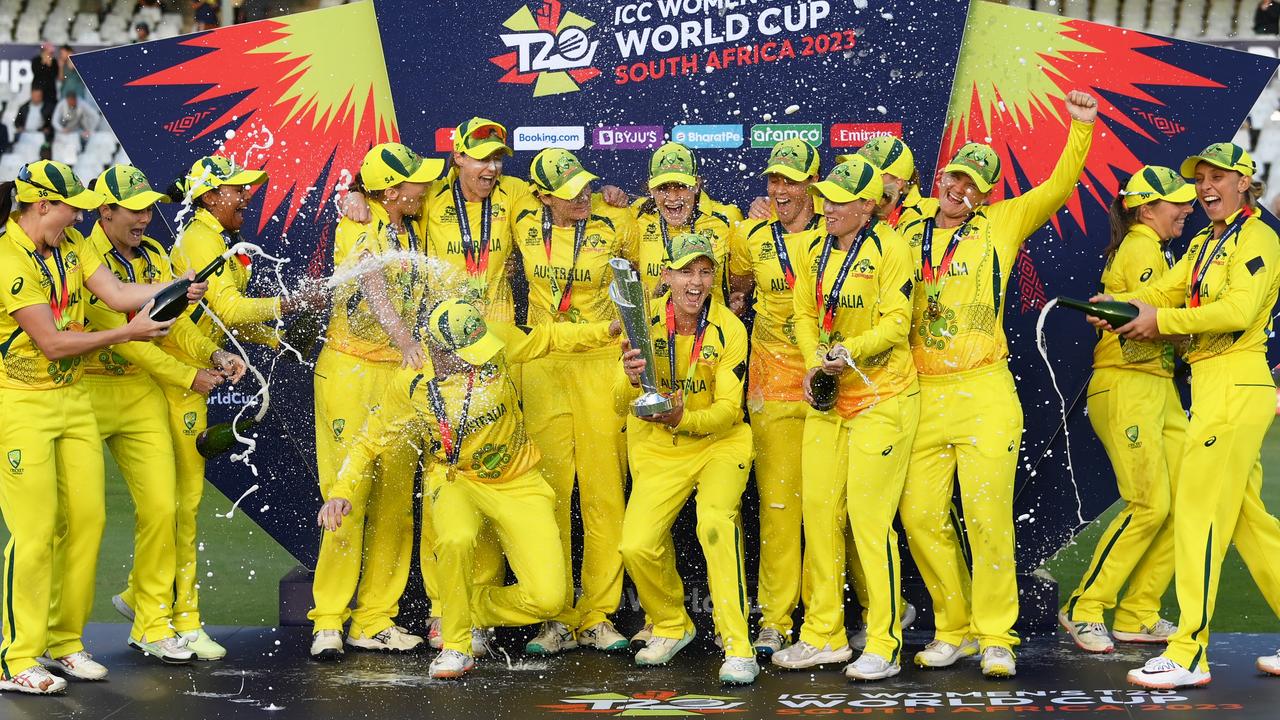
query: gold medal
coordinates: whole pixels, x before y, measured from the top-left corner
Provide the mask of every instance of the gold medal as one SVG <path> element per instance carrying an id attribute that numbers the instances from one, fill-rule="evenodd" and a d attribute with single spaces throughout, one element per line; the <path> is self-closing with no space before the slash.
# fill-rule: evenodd
<path id="1" fill-rule="evenodd" d="M 927 321 L 932 321 L 938 319 L 941 315 L 941 307 L 936 295 L 928 295 L 927 305 L 924 316 Z"/>

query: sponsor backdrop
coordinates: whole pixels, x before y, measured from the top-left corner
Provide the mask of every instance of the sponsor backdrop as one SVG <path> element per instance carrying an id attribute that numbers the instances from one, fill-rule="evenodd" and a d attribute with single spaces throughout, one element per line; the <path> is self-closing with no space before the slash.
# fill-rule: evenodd
<path id="1" fill-rule="evenodd" d="M 1102 116 L 1082 188 L 1050 227 L 1034 236 L 1013 269 L 1007 308 L 1013 359 L 1027 418 L 1017 506 L 1020 569 L 1030 571 L 1115 498 L 1114 479 L 1082 413 L 1092 336 L 1078 317 L 1057 313 L 1048 319 L 1049 353 L 1070 418 L 1071 465 L 1066 457 L 1063 407 L 1034 345 L 1038 310 L 1055 294 L 1088 295 L 1096 284 L 1107 234 L 1105 207 L 1126 175 L 1144 163 L 1173 164 L 1213 140 L 1229 139 L 1278 63 L 1272 59 L 988 3 L 795 0 L 500 1 L 478 4 L 378 0 L 79 56 L 77 63 L 131 157 L 160 185 L 217 147 L 272 175 L 258 194 L 244 235 L 293 260 L 283 275 L 324 272 L 335 192 L 371 144 L 396 137 L 427 154 L 448 151 L 454 125 L 477 113 L 507 124 L 516 153 L 505 172 L 524 176 L 534 150 L 552 146 L 571 148 L 605 181 L 641 193 L 650 149 L 671 138 L 697 148 L 709 194 L 744 207 L 764 188 L 757 174 L 774 142 L 800 136 L 819 146 L 826 163 L 881 133 L 903 136 L 913 148 L 926 185 L 931 184 L 938 156 L 971 139 L 991 142 L 1006 161 L 1002 192 L 1020 193 L 1048 175 L 1061 150 L 1067 122 L 1061 99 L 1068 89 L 1086 88 L 1100 98 Z M 259 486 L 240 506 L 306 565 L 313 563 L 318 542 L 309 373 L 304 366 L 281 364 L 271 379 L 273 414 L 260 433 L 253 469 L 222 459 L 210 464 L 210 479 L 231 498 Z M 233 413 L 256 387 L 213 396 L 214 416 Z M 691 576 L 700 571 L 691 526 L 677 527 Z M 260 272 L 258 292 L 275 291 L 274 273 Z"/>

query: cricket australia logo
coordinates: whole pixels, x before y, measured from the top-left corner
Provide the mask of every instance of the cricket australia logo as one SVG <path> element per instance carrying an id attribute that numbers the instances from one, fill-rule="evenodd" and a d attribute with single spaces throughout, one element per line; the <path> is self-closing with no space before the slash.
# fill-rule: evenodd
<path id="1" fill-rule="evenodd" d="M 22 456 L 22 451 L 19 449 L 9 450 L 7 454 L 8 463 L 15 474 L 23 474 L 23 469 L 21 468 Z"/>
<path id="2" fill-rule="evenodd" d="M 332 428 L 335 439 L 341 439 L 345 426 L 345 419 L 338 418 L 332 422 Z"/>
<path id="3" fill-rule="evenodd" d="M 570 11 L 563 11 L 561 0 L 544 0 L 535 11 L 523 5 L 502 24 L 509 31 L 499 35 L 500 41 L 513 51 L 490 58 L 490 62 L 507 71 L 498 81 L 503 83 L 534 84 L 534 97 L 577 92 L 581 84 L 601 74 L 592 64 L 599 42 L 590 38 L 587 31 L 595 27 L 595 22 Z"/>
<path id="4" fill-rule="evenodd" d="M 186 412 L 183 417 L 183 421 L 186 434 L 191 434 L 196 423 L 197 415 L 195 412 Z"/>
<path id="5" fill-rule="evenodd" d="M 1141 443 L 1139 439 L 1139 425 L 1133 425 L 1125 428 L 1125 434 L 1129 441 L 1129 448 L 1137 448 L 1141 447 Z"/>

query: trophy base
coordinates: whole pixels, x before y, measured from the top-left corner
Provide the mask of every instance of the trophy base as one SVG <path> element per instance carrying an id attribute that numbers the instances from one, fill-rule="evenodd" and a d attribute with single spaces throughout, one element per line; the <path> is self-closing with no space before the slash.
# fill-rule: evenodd
<path id="1" fill-rule="evenodd" d="M 634 413 L 637 417 L 649 417 L 670 411 L 673 407 L 673 403 L 671 399 L 656 392 L 654 393 L 646 393 L 632 403 L 632 409 Z"/>

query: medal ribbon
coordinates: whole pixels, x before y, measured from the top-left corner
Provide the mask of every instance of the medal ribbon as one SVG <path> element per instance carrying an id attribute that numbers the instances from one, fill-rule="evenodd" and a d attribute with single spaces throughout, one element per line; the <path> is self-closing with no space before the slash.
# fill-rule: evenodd
<path id="1" fill-rule="evenodd" d="M 50 284 L 50 306 L 57 324 L 61 323 L 65 312 L 69 304 L 69 294 L 65 268 L 59 247 L 51 247 L 51 253 L 54 259 L 60 282 L 55 283 L 52 275 L 43 257 L 38 253 L 28 253 L 34 258 L 43 274 Z"/>
<path id="2" fill-rule="evenodd" d="M 673 384 L 673 393 L 681 390 L 684 383 L 677 384 L 676 345 L 676 324 L 674 303 L 672 298 L 668 297 L 666 308 L 666 327 L 668 338 L 668 356 L 670 371 L 670 377 Z M 696 361 L 699 356 L 704 343 L 705 335 L 708 325 L 709 311 L 711 303 L 708 297 L 703 304 L 698 317 L 694 340 L 691 350 L 688 371 L 686 380 L 692 379 L 696 368 Z"/>
<path id="3" fill-rule="evenodd" d="M 823 244 L 818 263 L 815 287 L 816 307 L 821 309 L 822 314 L 820 322 L 820 339 L 823 344 L 828 343 L 834 326 L 834 320 L 841 290 L 855 259 L 871 232 L 871 224 L 869 221 L 855 238 L 854 242 L 842 263 L 832 284 L 830 294 L 824 294 L 824 277 L 836 236 L 828 234 Z"/>
<path id="4" fill-rule="evenodd" d="M 402 294 L 403 300 L 407 303 L 412 300 L 412 293 L 418 282 L 418 262 L 409 262 L 410 282 L 403 287 Z M 408 237 L 408 250 L 414 253 L 418 253 L 420 244 L 411 221 L 403 223 Z M 399 233 L 393 224 L 388 224 L 388 237 L 396 251 L 402 251 L 406 248 L 400 244 Z"/>
<path id="5" fill-rule="evenodd" d="M 477 370 L 472 370 L 468 375 L 466 391 L 456 434 L 449 421 L 443 396 L 439 388 L 438 379 L 434 379 L 428 383 L 429 402 L 436 417 L 442 445 L 449 467 L 455 467 L 461 454 L 461 448 L 466 432 L 466 424 Z"/>
<path id="6" fill-rule="evenodd" d="M 109 251 L 111 255 L 124 269 L 129 283 L 137 283 L 136 276 L 131 262 L 127 259 L 113 246 Z M 144 248 L 140 246 L 136 249 L 149 269 L 154 267 L 152 262 Z M 132 320 L 137 311 L 131 311 L 126 313 L 127 320 Z"/>
<path id="7" fill-rule="evenodd" d="M 777 258 L 780 267 L 785 279 L 788 289 L 794 289 L 795 281 L 795 275 L 785 243 L 782 226 L 780 221 L 774 221 L 771 225 L 772 234 Z"/>
<path id="8" fill-rule="evenodd" d="M 552 244 L 553 226 L 549 208 L 544 207 L 542 221 L 543 241 L 548 267 L 548 275 L 553 302 L 552 306 L 555 311 L 561 313 L 567 313 L 571 306 L 574 277 L 574 270 L 585 240 L 586 219 L 575 222 L 575 231 L 572 260 L 568 270 L 568 278 L 563 288 L 558 290 L 552 260 Z"/>
<path id="9" fill-rule="evenodd" d="M 922 278 L 925 284 L 927 293 L 932 303 L 937 303 L 941 290 L 940 286 L 952 263 L 960 241 L 968 226 L 968 219 L 954 232 L 949 241 L 940 264 L 935 267 L 933 263 L 932 247 L 935 222 L 933 218 L 929 218 L 924 221 L 924 229 L 922 237 Z"/>
<path id="10" fill-rule="evenodd" d="M 1202 245 L 1191 275 L 1187 305 L 1192 308 L 1200 306 L 1200 294 L 1205 276 L 1214 258 L 1220 253 L 1227 242 L 1241 231 L 1243 224 L 1251 214 L 1246 207 L 1223 233 L 1216 243 L 1212 251 L 1206 259 L 1206 254 L 1211 238 L 1207 238 Z"/>
<path id="11" fill-rule="evenodd" d="M 491 231 L 491 196 L 487 196 L 482 202 L 481 219 L 481 235 L 479 247 L 475 246 L 466 210 L 466 202 L 462 192 L 460 180 L 455 180 L 453 184 L 453 194 L 463 253 L 468 273 L 473 277 L 485 277 L 489 262 Z"/>

